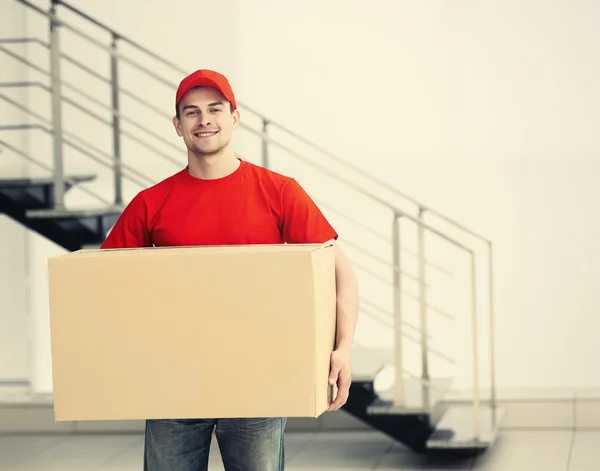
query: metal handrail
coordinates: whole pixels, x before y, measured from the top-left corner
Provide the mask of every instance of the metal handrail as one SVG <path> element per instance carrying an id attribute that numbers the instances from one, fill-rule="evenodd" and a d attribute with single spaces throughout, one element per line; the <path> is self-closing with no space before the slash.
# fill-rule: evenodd
<path id="1" fill-rule="evenodd" d="M 361 306 L 360 309 L 363 310 L 366 305 L 370 309 L 377 311 L 387 318 L 393 317 L 393 313 L 392 313 L 381 307 L 369 299 L 361 296 L 360 302 Z M 413 324 L 403 320 L 401 324 L 421 334 L 421 329 L 417 326 Z M 427 334 L 429 339 L 433 338 L 428 334 Z"/>
<path id="2" fill-rule="evenodd" d="M 86 66 L 80 62 L 74 59 L 70 56 L 60 52 L 59 57 L 71 63 L 101 81 L 105 83 L 110 84 L 110 80 L 108 78 L 101 75 L 94 70 Z M 30 38 L 25 37 L 21 38 L 0 38 L 0 44 L 15 44 L 32 43 L 40 45 L 45 48 L 49 50 L 50 48 L 50 44 L 37 38 Z"/>
<path id="3" fill-rule="evenodd" d="M 385 266 L 392 269 L 399 268 L 392 263 L 378 256 L 373 254 L 367 250 L 357 244 L 344 240 L 344 244 L 361 253 L 376 261 Z M 404 276 L 416 282 L 420 282 L 419 277 L 406 272 L 403 272 Z M 390 283 L 390 280 L 384 280 L 385 283 Z M 427 283 L 426 285 L 428 288 L 429 286 Z"/>
<path id="4" fill-rule="evenodd" d="M 106 105 L 81 89 L 63 80 L 60 80 L 63 86 L 74 91 L 99 106 L 107 110 L 112 112 L 122 120 L 130 122 L 136 127 L 157 139 L 175 148 L 175 145 L 165 139 L 159 137 L 154 133 L 118 112 L 111 107 Z M 69 61 L 83 70 L 106 83 L 110 83 L 110 80 L 87 67 L 80 62 L 66 54 L 62 53 L 59 56 Z M 1 51 L 37 71 L 47 76 L 51 76 L 49 72 L 31 62 L 4 48 L 0 47 Z M 5 43 L 10 44 L 31 42 L 39 44 L 46 48 L 50 48 L 49 44 L 36 38 L 6 38 L 0 40 L 0 44 Z M 13 84 L 5 83 L 0 86 L 37 86 L 43 88 L 49 92 L 51 88 L 39 82 L 14 82 Z M 82 109 L 81 107 L 69 100 L 64 100 L 103 123 L 107 125 L 111 124 L 86 109 Z M 428 264 L 446 274 L 452 275 L 447 269 L 427 261 Z M 168 117 L 167 114 L 155 108 L 149 108 L 164 117 Z M 372 257 L 392 267 L 389 263 L 369 254 Z M 142 99 L 133 95 L 140 103 L 147 103 Z M 132 98 L 132 93 L 119 87 L 120 92 L 128 92 Z M 418 281 L 417 277 L 404 273 L 410 278 Z M 372 231 L 367 225 L 362 226 L 367 230 Z M 325 203 L 319 202 L 320 206 L 327 207 Z M 100 25 L 106 29 L 112 31 L 104 25 Z M 19 0 L 23 3 L 28 5 L 28 2 Z M 416 256 L 415 252 L 407 251 Z M 130 137 L 128 133 L 122 133 Z M 360 224 L 353 220 L 351 221 L 354 223 Z M 328 209 L 334 211 L 333 207 Z M 378 232 L 373 234 L 379 236 Z M 388 238 L 383 238 L 386 242 Z M 160 153 L 159 156 L 164 157 Z"/>
<path id="5" fill-rule="evenodd" d="M 386 363 L 390 361 L 390 356 L 383 354 L 376 350 L 371 347 L 367 347 L 359 341 L 355 340 L 354 344 L 356 348 L 364 351 L 364 353 L 370 356 Z M 432 383 L 428 380 L 424 380 L 420 377 L 406 370 L 402 371 L 403 376 L 408 377 L 415 380 L 423 385 L 428 385 Z M 382 368 L 386 365 L 383 363 Z M 378 371 L 374 373 L 377 375 Z"/>
<path id="6" fill-rule="evenodd" d="M 400 191 L 396 188 L 381 180 L 373 176 L 368 174 L 362 169 L 352 164 L 348 161 L 318 146 L 311 141 L 302 136 L 279 123 L 267 117 L 248 106 L 242 101 L 237 101 L 242 107 L 262 118 L 271 125 L 277 127 L 291 136 L 310 146 L 347 167 L 359 173 L 364 177 L 376 184 L 415 204 L 421 209 L 440 218 L 462 230 L 487 243 L 492 243 L 488 239 L 454 220 L 423 204 L 414 198 Z M 101 22 L 91 17 L 75 7 L 62 0 L 52 0 L 54 4 L 59 4 L 96 25 L 112 35 L 122 40 L 158 61 L 182 74 L 187 74 L 187 72 L 173 63 L 163 58 L 144 47 Z M 43 10 L 38 9 L 32 4 L 25 0 L 16 0 L 22 3 L 27 4 L 42 12 Z M 102 47 L 103 45 L 94 40 L 94 43 Z M 153 73 L 143 67 L 146 72 Z M 107 48 L 112 54 L 114 52 Z M 65 25 L 60 19 L 61 24 Z"/>
<path id="7" fill-rule="evenodd" d="M 383 199 L 357 186 L 352 182 L 344 178 L 342 178 L 336 173 L 324 166 L 314 163 L 297 152 L 285 145 L 278 142 L 263 132 L 258 131 L 246 125 L 246 129 L 262 138 L 265 141 L 281 148 L 295 157 L 312 166 L 319 169 L 323 173 L 344 183 L 358 192 L 393 211 L 401 212 L 400 210 L 390 203 Z M 50 77 L 51 74 L 40 67 L 0 46 L 0 50 L 13 58 Z M 69 101 L 71 105 L 75 106 L 83 112 L 95 118 L 104 124 L 111 125 L 107 121 L 70 100 Z M 66 88 L 72 89 L 93 100 L 90 96 L 76 87 L 61 79 L 61 84 Z M 23 85 L 38 85 L 50 92 L 50 88 L 38 82 L 22 82 Z M 162 157 L 171 161 L 175 161 L 170 157 L 152 148 L 148 147 Z M 120 131 L 125 135 L 131 138 L 130 134 Z M 23 3 L 28 4 L 25 0 L 16 0 Z M 51 16 L 40 10 L 49 17 Z M 132 139 L 137 139 L 134 135 Z M 143 145 L 143 141 L 138 141 Z M 65 101 L 69 100 L 63 97 Z"/>
<path id="8" fill-rule="evenodd" d="M 449 223 L 484 242 L 491 243 L 488 239 L 454 220 L 427 206 L 410 196 L 400 191 L 396 188 L 384 181 L 377 178 L 370 174 L 366 173 L 364 169 L 353 164 L 349 161 L 319 146 L 313 142 L 284 126 L 278 123 L 268 120 L 269 124 L 276 127 L 305 144 L 336 161 L 346 167 L 351 169 L 373 183 L 410 202 L 418 206 L 419 210 L 425 211 L 429 213 L 437 216 Z"/>
<path id="9" fill-rule="evenodd" d="M 258 131 L 247 125 L 240 124 L 241 127 L 258 136 L 265 142 L 272 144 L 280 148 L 306 164 L 343 183 L 357 192 L 367 197 L 381 205 L 395 212 L 402 212 L 399 208 L 385 200 L 353 183 L 352 181 L 342 177 L 337 173 L 322 165 L 316 163 L 308 159 L 298 152 L 272 138 L 264 132 Z M 34 68 L 34 69 L 47 74 L 43 69 L 21 58 L 4 48 L 0 47 L 1 50 L 18 60 Z M 95 44 L 113 54 L 117 54 L 111 49 L 92 39 Z M 49 18 L 53 16 L 32 5 L 32 7 Z M 159 152 L 155 149 L 150 148 L 156 153 L 166 159 L 171 160 L 171 158 Z M 61 80 L 61 84 L 64 84 L 68 88 L 77 88 L 69 84 Z M 143 67 L 138 65 L 143 71 L 153 75 L 153 73 Z M 31 4 L 25 0 L 16 0 L 30 6 Z M 63 26 L 69 26 L 62 20 L 58 22 Z M 160 78 L 159 79 L 164 83 L 171 85 Z M 87 113 L 94 116 L 88 109 Z M 83 32 L 81 36 L 88 37 Z M 80 33 L 76 28 L 77 35 Z M 138 141 L 143 145 L 142 141 Z M 102 120 L 106 125 L 106 122 Z"/>
<path id="10" fill-rule="evenodd" d="M 121 130 L 121 133 L 140 145 L 153 152 L 164 159 L 178 166 L 182 166 L 180 161 L 151 146 L 131 133 Z M 99 122 L 108 126 L 113 126 L 110 122 L 100 116 L 63 95 L 62 100 L 87 115 Z M 24 87 L 31 86 L 41 88 L 50 93 L 52 88 L 37 81 L 24 82 L 10 82 L 0 83 L 0 87 Z M 62 80 L 62 85 L 79 93 L 91 101 L 113 112 L 112 108 L 101 104 L 95 98 Z M 125 119 L 129 122 L 133 123 L 134 127 L 142 130 L 156 139 L 169 145 L 176 149 L 176 146 L 168 141 L 152 134 L 150 130 L 135 123 L 131 120 Z M 20 59 L 22 63 L 27 63 L 28 61 Z M 4 48 L 0 47 L 0 51 L 5 52 Z"/>
<path id="11" fill-rule="evenodd" d="M 382 324 L 387 327 L 393 327 L 393 324 L 388 322 L 388 320 L 380 317 L 374 314 L 367 309 L 361 308 L 361 312 L 377 322 Z M 456 364 L 456 361 L 444 353 L 434 348 L 430 348 L 429 352 L 437 356 L 442 359 L 451 364 Z M 408 339 L 417 344 L 421 344 L 421 340 L 416 338 L 409 334 L 403 333 L 403 337 Z"/>
<path id="12" fill-rule="evenodd" d="M 472 334 L 473 360 L 473 377 L 474 385 L 473 389 L 474 399 L 473 398 L 474 406 L 473 423 L 476 437 L 479 438 L 481 433 L 480 410 L 479 404 L 480 400 L 479 383 L 479 358 L 477 336 L 477 299 L 475 254 L 474 250 L 464 245 L 454 241 L 455 245 L 465 251 L 470 257 L 471 265 L 470 269 L 471 275 L 471 312 Z M 454 240 L 450 237 L 441 233 L 437 230 L 432 228 L 422 220 L 411 216 L 402 212 L 398 212 L 397 218 L 403 217 L 412 221 L 420 228 L 429 230 L 441 237 L 451 242 Z M 492 403 L 496 399 L 492 396 Z"/>
<path id="13" fill-rule="evenodd" d="M 270 125 L 274 125 L 285 132 L 318 150 L 341 164 L 357 172 L 378 185 L 415 204 L 422 210 L 439 217 L 472 235 L 484 241 L 490 243 L 488 239 L 446 216 L 426 206 L 415 199 L 401 192 L 387 183 L 368 174 L 362 169 L 350 163 L 346 160 L 316 145 L 307 139 L 276 122 L 267 118 L 241 102 L 240 105 L 264 119 Z M 66 28 L 114 56 L 133 66 L 164 85 L 174 88 L 178 85 L 165 80 L 160 76 L 148 68 L 128 58 L 66 22 L 53 16 L 35 5 L 26 0 L 16 0 L 45 16 L 57 22 L 57 24 Z M 92 18 L 78 9 L 61 0 L 52 0 L 53 4 L 63 6 L 95 24 L 118 38 L 126 41 L 133 46 L 157 60 L 181 73 L 187 73 L 174 64 L 158 56 L 132 40 L 127 38 L 113 29 Z M 388 207 L 392 206 L 382 198 L 377 198 L 378 202 Z M 266 136 L 264 132 L 259 132 L 251 128 L 247 128 L 261 137 Z M 351 187 L 360 192 L 365 190 L 351 183 Z"/>
<path id="14" fill-rule="evenodd" d="M 388 244 L 390 243 L 389 238 L 374 230 L 369 226 L 354 219 L 320 200 L 315 199 L 319 206 L 326 210 L 352 222 L 353 224 L 362 229 L 367 233 L 371 234 L 379 240 Z M 432 268 L 434 268 L 441 273 L 448 276 L 452 276 L 454 274 L 450 270 L 440 265 L 426 259 L 426 264 Z M 402 246 L 401 251 L 410 254 L 411 256 L 418 257 L 418 253 Z M 385 261 L 384 263 L 389 267 L 393 269 L 397 267 L 392 263 Z M 378 256 L 377 259 L 382 260 Z"/>
<path id="15" fill-rule="evenodd" d="M 28 154 L 13 146 L 0 138 L 0 146 L 4 147 L 12 151 L 21 157 L 25 159 L 43 169 L 51 172 L 52 168 L 45 164 L 32 157 Z M 101 202 L 107 205 L 110 205 L 110 202 L 106 200 L 101 196 L 89 189 L 85 187 L 79 186 L 79 189 L 83 192 L 91 196 Z M 75 185 L 79 182 L 66 176 L 65 182 Z"/>
<path id="16" fill-rule="evenodd" d="M 75 86 L 61 79 L 62 85 L 82 96 L 99 106 L 109 111 L 124 121 L 128 122 L 137 128 L 174 149 L 179 150 L 179 148 L 169 141 L 158 136 L 147 128 L 140 125 L 136 122 L 120 113 L 116 110 Z M 128 90 L 118 87 L 120 92 L 154 112 L 158 114 L 162 117 L 171 118 L 168 114 L 152 105 Z M 23 58 L 0 45 L 0 51 L 10 56 L 14 59 L 30 67 L 48 77 L 51 76 L 50 72 Z M 103 77 L 93 71 L 76 60 L 65 54 L 60 54 L 61 57 L 71 62 L 82 70 L 107 83 L 110 84 L 110 80 Z M 35 83 L 49 90 L 49 87 L 38 82 L 28 82 Z M 4 41 L 0 40 L 0 44 L 3 43 L 20 42 L 18 41 Z M 47 43 L 39 42 L 47 47 Z"/>
<path id="17" fill-rule="evenodd" d="M 113 169 L 115 165 L 112 165 L 99 158 L 85 149 L 67 139 L 63 139 L 63 142 L 67 145 L 78 151 L 104 167 Z M 53 135 L 53 130 L 45 126 L 38 124 L 22 124 L 20 125 L 0 125 L 0 131 L 13 130 L 39 129 L 46 133 L 46 134 Z M 133 177 L 123 175 L 131 181 L 143 187 L 147 184 L 145 184 L 140 182 Z"/>
<path id="18" fill-rule="evenodd" d="M 343 183 L 372 200 L 391 210 L 396 214 L 405 216 L 416 222 L 416 219 L 393 204 L 362 188 L 347 179 L 342 177 L 337 173 L 324 166 L 313 162 L 306 158 L 298 152 L 285 145 L 280 143 L 269 136 L 265 132 L 258 131 L 246 125 L 246 129 L 258 136 L 265 142 L 272 144 L 278 147 L 313 167 L 317 168 L 323 173 Z M 15 0 L 28 6 L 62 26 L 89 40 L 99 47 L 127 62 L 143 71 L 159 81 L 169 86 L 173 85 L 143 66 L 125 57 L 121 54 L 108 47 L 64 21 L 56 18 L 35 5 L 25 0 Z M 430 230 L 458 247 L 465 248 L 465 246 L 439 231 L 421 222 L 422 226 Z M 56 0 L 52 0 L 55 4 L 68 5 L 64 2 Z M 108 29 L 113 33 L 122 38 L 115 30 Z M 418 202 L 420 208 L 426 208 Z M 364 171 L 360 173 L 364 175 Z"/>
<path id="19" fill-rule="evenodd" d="M 22 105 L 8 97 L 0 93 L 0 98 L 18 109 L 43 122 L 48 125 L 52 125 L 51 121 L 45 118 L 41 115 Z M 93 150 L 110 161 L 113 157 L 87 141 L 72 133 L 67 131 L 63 131 L 63 134 L 68 137 Z M 139 185 L 140 187 L 144 187 L 148 184 L 153 184 L 156 182 L 145 174 L 136 169 L 125 164 L 122 164 L 122 168 L 145 180 L 145 184 L 139 181 L 128 177 L 130 181 Z M 42 130 L 51 132 L 50 128 L 46 128 L 35 124 L 33 125 L 28 125 L 32 128 L 42 129 Z M 105 167 L 113 169 L 115 165 L 104 163 L 102 163 Z M 20 127 L 12 129 L 25 129 Z M 0 88 L 2 85 L 0 82 Z"/>
<path id="20" fill-rule="evenodd" d="M 160 62 L 182 73 L 186 73 L 175 64 L 159 56 L 143 46 L 111 28 L 96 19 L 91 17 L 80 10 L 67 3 L 60 0 L 52 0 L 55 4 L 59 4 L 70 10 L 94 24 L 122 40 Z M 23 3 L 29 3 L 22 0 L 17 0 Z"/>
<path id="21" fill-rule="evenodd" d="M 48 48 L 50 47 L 49 43 L 43 41 L 38 38 L 17 37 L 19 38 L 0 38 L 0 44 L 15 44 L 32 43 L 36 43 Z"/>
<path id="22" fill-rule="evenodd" d="M 180 151 L 180 147 L 169 141 L 157 135 L 146 127 L 141 125 L 109 106 L 103 103 L 99 100 L 91 95 L 63 80 L 62 85 L 89 100 L 96 105 L 110 112 L 114 115 L 120 118 L 123 122 L 127 122 L 141 131 L 177 151 Z M 11 87 L 36 86 L 50 92 L 52 88 L 37 81 L 23 81 L 21 82 L 8 82 L 0 83 L 1 87 Z M 63 97 L 63 100 L 68 103 L 97 120 L 111 127 L 112 123 L 108 122 L 94 113 L 82 107 L 68 98 Z M 37 70 L 50 77 L 49 72 L 38 69 Z M 24 58 L 21 62 L 30 65 Z M 131 134 L 123 132 L 124 135 L 131 137 Z M 0 51 L 5 52 L 7 51 L 0 46 Z M 180 166 L 180 162 L 173 162 Z M 16 55 L 10 54 L 13 58 Z"/>
<path id="23" fill-rule="evenodd" d="M 37 6 L 25 0 L 15 0 L 29 7 L 48 18 L 53 20 L 56 24 L 72 32 L 124 62 L 141 71 L 166 86 L 173 87 L 174 84 L 164 79 L 159 75 L 135 61 L 120 53 L 112 48 L 105 45 L 96 39 L 82 31 L 78 28 L 65 21 L 55 17 Z M 122 38 L 116 31 L 113 36 L 118 39 Z M 60 4 L 65 5 L 64 3 L 51 0 L 55 5 Z"/>

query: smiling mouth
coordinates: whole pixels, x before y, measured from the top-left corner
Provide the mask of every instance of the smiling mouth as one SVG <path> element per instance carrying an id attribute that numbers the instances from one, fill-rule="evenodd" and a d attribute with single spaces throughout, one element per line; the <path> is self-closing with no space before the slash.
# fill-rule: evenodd
<path id="1" fill-rule="evenodd" d="M 213 132 L 207 132 L 195 133 L 194 136 L 202 138 L 209 137 L 216 135 L 219 132 L 217 131 Z"/>

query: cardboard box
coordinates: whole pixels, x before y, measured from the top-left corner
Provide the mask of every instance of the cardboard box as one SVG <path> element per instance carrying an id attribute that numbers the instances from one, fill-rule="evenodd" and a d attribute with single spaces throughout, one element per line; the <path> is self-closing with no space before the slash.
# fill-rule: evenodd
<path id="1" fill-rule="evenodd" d="M 336 305 L 333 245 L 269 245 L 125 249 L 121 250 L 84 250 L 49 259 L 50 314 L 55 421 L 115 420 L 165 418 L 289 417 L 317 417 L 329 408 L 332 392 L 328 384 L 330 356 L 334 346 Z"/>

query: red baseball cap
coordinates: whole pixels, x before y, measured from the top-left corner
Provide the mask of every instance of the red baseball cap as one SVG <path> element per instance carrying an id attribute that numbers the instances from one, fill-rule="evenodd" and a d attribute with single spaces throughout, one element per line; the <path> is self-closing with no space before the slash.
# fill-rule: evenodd
<path id="1" fill-rule="evenodd" d="M 178 107 L 180 100 L 186 92 L 193 88 L 203 86 L 209 86 L 218 89 L 232 105 L 235 111 L 237 107 L 234 94 L 230 84 L 226 77 L 221 74 L 211 70 L 203 69 L 195 72 L 184 78 L 181 82 L 177 90 L 176 97 L 176 107 Z"/>

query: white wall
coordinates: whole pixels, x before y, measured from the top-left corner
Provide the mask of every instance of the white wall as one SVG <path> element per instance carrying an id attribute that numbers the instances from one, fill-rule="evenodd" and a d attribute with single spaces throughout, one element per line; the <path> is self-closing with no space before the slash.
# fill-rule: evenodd
<path id="1" fill-rule="evenodd" d="M 451 2 L 431 1 L 280 2 L 276 1 L 179 2 L 176 7 L 158 1 L 146 2 L 143 9 L 132 2 L 73 1 L 77 6 L 189 71 L 209 66 L 228 74 L 241 101 L 260 111 L 484 235 L 494 241 L 497 320 L 497 378 L 499 387 L 600 387 L 600 378 L 594 375 L 600 347 L 595 338 L 600 322 L 595 310 L 600 300 L 600 292 L 596 290 L 598 225 L 593 220 L 600 143 L 593 133 L 600 118 L 600 68 L 594 59 L 600 52 L 600 36 L 594 23 L 600 8 L 594 0 L 560 1 Z M 432 313 L 433 345 L 460 360 L 455 370 L 461 386 L 470 384 L 468 298 L 465 289 L 466 259 L 442 245 L 433 248 L 443 261 L 459 263 L 454 280 L 449 285 L 443 276 L 430 272 L 433 300 L 444 302 L 458 319 L 453 324 Z M 355 214 L 387 235 L 391 226 L 388 212 L 339 187 L 279 152 L 274 155 L 276 169 L 296 175 L 318 200 Z M 145 79 L 136 85 L 137 72 L 123 66 L 122 81 L 171 114 L 174 90 Z M 158 178 L 177 169 L 171 164 L 149 168 L 157 160 L 139 145 L 126 142 L 126 161 Z M 66 120 L 82 136 L 110 151 L 110 136 L 75 111 L 66 111 Z M 390 246 L 366 235 L 359 228 L 328 212 L 343 234 L 367 245 L 382 257 L 389 256 Z M 154 118 L 124 99 L 123 107 L 171 142 L 180 146 L 167 119 Z M 370 346 L 389 343 L 391 335 L 363 317 L 356 338 Z M 108 64 L 107 57 L 65 34 L 64 46 L 71 54 Z M 385 307 L 390 305 L 389 289 L 360 272 L 363 291 Z M 237 137 L 240 152 L 257 161 L 260 147 L 257 139 L 241 131 Z M 108 97 L 108 88 L 70 69 L 71 79 L 94 90 L 95 96 Z M 93 166 L 104 177 L 92 188 L 109 195 L 111 174 Z M 181 77 L 157 65 L 151 67 L 175 85 Z M 410 370 L 418 371 L 417 348 L 407 346 Z M 83 160 L 72 155 L 68 166 L 80 171 Z M 416 321 L 416 308 L 407 300 L 407 319 Z M 434 361 L 435 372 L 447 372 L 442 362 Z M 49 369 L 39 382 L 50 387 Z M 243 112 L 242 119 L 257 122 L 249 112 Z M 407 282 L 407 290 L 416 294 L 415 286 Z M 128 198 L 138 189 L 127 186 Z M 29 35 L 39 30 L 29 23 Z M 93 32 L 94 36 L 106 40 L 104 33 Z M 43 251 L 36 251 L 36 258 L 44 259 Z"/>
<path id="2" fill-rule="evenodd" d="M 0 383 L 8 381 L 27 381 L 30 375 L 28 364 L 27 342 L 28 310 L 27 282 L 28 268 L 28 235 L 24 228 L 4 215 L 0 214 Z M 25 36 L 26 21 L 23 9 L 6 0 L 2 0 L 0 8 L 0 38 Z M 10 177 L 26 177 L 30 171 L 27 162 L 8 151 L 0 143 L 0 179 Z M 0 52 L 0 82 L 13 82 L 27 79 L 27 74 L 25 68 L 10 60 Z M 0 99 L 0 125 L 26 123 L 26 117 Z M 0 138 L 17 147 L 26 150 L 27 146 L 26 139 L 20 133 L 9 132 L 0 132 Z M 24 103 L 27 98 L 26 90 L 12 90 L 10 94 Z M 25 47 L 21 45 L 10 46 L 11 51 L 21 54 L 25 53 Z M 0 89 L 0 93 L 4 94 L 6 90 Z"/>

